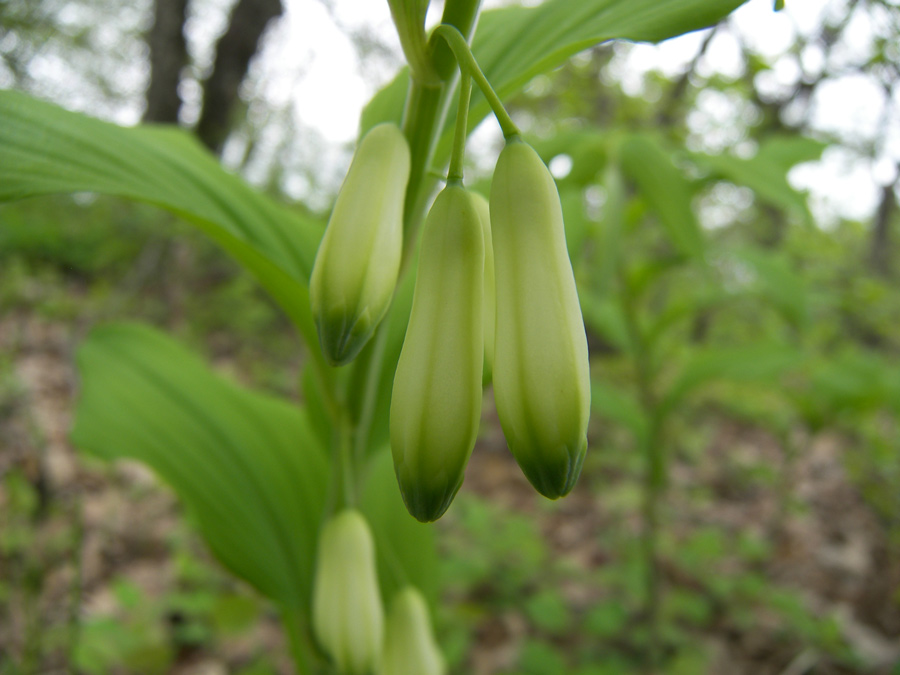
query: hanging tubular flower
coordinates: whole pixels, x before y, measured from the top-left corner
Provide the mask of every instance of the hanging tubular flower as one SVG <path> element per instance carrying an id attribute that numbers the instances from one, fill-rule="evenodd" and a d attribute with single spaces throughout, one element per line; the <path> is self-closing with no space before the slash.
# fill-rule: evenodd
<path id="1" fill-rule="evenodd" d="M 358 511 L 348 509 L 339 513 L 326 523 L 320 535 L 313 595 L 313 628 L 318 642 L 334 661 L 342 675 L 369 675 L 381 656 L 384 619 L 377 578 L 374 542 L 367 522 Z"/>
<path id="2" fill-rule="evenodd" d="M 324 355 L 331 365 L 343 365 L 354 359 L 370 338 L 387 311 L 397 281 L 402 251 L 402 224 L 404 195 L 410 172 L 410 151 L 405 137 L 397 126 L 385 123 L 372 128 L 360 142 L 340 191 L 316 257 L 310 281 L 310 295 L 312 311 Z"/>
<path id="3" fill-rule="evenodd" d="M 391 446 L 395 470 L 403 498 L 409 512 L 421 522 L 434 521 L 445 512 L 462 483 L 465 467 L 474 445 L 480 420 L 482 394 L 483 340 L 482 314 L 484 253 L 482 227 L 470 193 L 459 184 L 449 184 L 437 197 L 424 225 L 413 302 L 407 331 L 394 378 L 390 415 Z"/>
<path id="4" fill-rule="evenodd" d="M 397 593 L 393 600 L 387 617 L 384 648 L 377 675 L 444 675 L 446 668 L 442 655 L 433 635 L 427 604 L 420 592 L 410 585 Z"/>
<path id="5" fill-rule="evenodd" d="M 491 232 L 489 203 L 482 195 L 472 192 L 472 196 L 482 227 L 485 253 L 484 260 L 484 304 L 483 311 L 484 333 L 484 362 L 483 381 L 485 385 L 491 381 L 493 365 L 496 322 L 496 296 L 492 236 Z"/>
<path id="6" fill-rule="evenodd" d="M 580 472 L 587 446 L 586 434 L 590 405 L 590 387 L 587 342 L 571 264 L 568 257 L 560 201 L 553 177 L 532 147 L 513 136 L 500 154 L 492 182 L 490 205 L 496 284 L 497 317 L 493 377 L 496 408 L 509 447 L 532 486 L 551 500 L 563 496 L 572 489 Z"/>

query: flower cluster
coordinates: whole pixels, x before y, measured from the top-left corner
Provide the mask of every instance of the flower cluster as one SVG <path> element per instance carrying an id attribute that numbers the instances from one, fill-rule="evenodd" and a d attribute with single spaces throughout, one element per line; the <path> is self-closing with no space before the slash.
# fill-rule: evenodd
<path id="1" fill-rule="evenodd" d="M 532 147 L 513 134 L 500 154 L 492 181 L 489 206 L 452 176 L 433 204 L 423 227 L 412 310 L 394 379 L 390 416 L 391 448 L 400 489 L 409 513 L 422 522 L 434 521 L 445 512 L 462 483 L 466 465 L 475 444 L 481 413 L 483 381 L 492 378 L 497 411 L 508 445 L 529 481 L 542 495 L 555 500 L 572 490 L 585 458 L 590 401 L 588 349 L 573 273 L 566 249 L 562 211 L 556 185 L 547 167 Z M 402 246 L 402 203 L 409 167 L 407 145 L 399 129 L 386 123 L 371 130 L 361 141 L 319 250 L 312 277 L 311 294 L 323 351 L 333 363 L 345 363 L 357 354 L 385 314 L 397 276 Z"/>

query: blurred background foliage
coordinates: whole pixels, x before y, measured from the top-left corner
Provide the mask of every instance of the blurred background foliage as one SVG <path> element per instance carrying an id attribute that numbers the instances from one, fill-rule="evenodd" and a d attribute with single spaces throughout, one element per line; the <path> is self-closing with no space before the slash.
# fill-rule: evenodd
<path id="1" fill-rule="evenodd" d="M 454 672 L 589 675 L 647 672 L 737 674 L 900 673 L 900 315 L 897 190 L 900 134 L 900 6 L 888 0 L 788 1 L 793 31 L 747 32 L 739 13 L 691 39 L 687 60 L 665 46 L 605 44 L 532 81 L 508 106 L 557 177 L 591 347 L 593 386 L 592 449 L 577 491 L 557 504 L 536 498 L 510 461 L 490 405 L 460 499 L 438 526 L 442 597 L 436 629 Z M 288 651 L 271 607 L 215 564 L 171 494 L 139 465 L 110 466 L 74 453 L 67 437 L 76 389 L 71 352 L 90 326 L 110 318 L 134 317 L 162 327 L 240 381 L 301 400 L 301 354 L 291 325 L 247 274 L 187 225 L 150 207 L 87 194 L 0 205 L 0 673 L 289 673 Z M 0 4 L 0 84 L 116 121 L 177 123 L 193 130 L 227 165 L 306 215 L 325 218 L 348 152 L 296 119 L 303 106 L 268 79 L 264 56 L 284 33 L 278 22 L 310 8 L 277 0 L 3 0 Z M 401 61 L 391 40 L 345 18 L 338 0 L 315 1 L 354 42 L 360 68 L 378 87 Z M 500 144 L 488 121 L 471 142 L 469 183 L 484 190 Z M 860 187 L 858 199 L 847 199 L 842 181 Z"/>

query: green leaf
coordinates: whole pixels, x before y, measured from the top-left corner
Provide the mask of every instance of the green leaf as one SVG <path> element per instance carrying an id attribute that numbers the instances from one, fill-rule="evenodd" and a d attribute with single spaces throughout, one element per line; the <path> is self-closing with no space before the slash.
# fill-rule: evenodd
<path id="1" fill-rule="evenodd" d="M 328 461 L 301 409 L 285 401 L 239 387 L 211 372 L 203 362 L 168 337 L 151 328 L 136 324 L 113 324 L 95 329 L 78 350 L 77 361 L 82 383 L 72 440 L 80 448 L 104 459 L 130 458 L 145 462 L 176 491 L 194 517 L 209 546 L 224 565 L 281 606 L 295 612 L 305 612 L 310 596 L 317 533 L 329 482 Z"/>
<path id="2" fill-rule="evenodd" d="M 532 8 L 512 7 L 483 13 L 473 43 L 473 51 L 480 65 L 501 97 L 518 90 L 536 75 L 559 66 L 576 53 L 610 39 L 657 42 L 714 24 L 742 4 L 742 0 L 550 0 Z"/>
<path id="3" fill-rule="evenodd" d="M 367 103 L 362 112 L 360 120 L 360 129 L 359 138 L 363 137 L 371 128 L 383 122 L 393 122 L 399 125 L 402 120 L 403 112 L 409 87 L 409 75 L 408 70 L 405 66 L 400 72 Z"/>
<path id="4" fill-rule="evenodd" d="M 826 144 L 807 138 L 789 138 L 776 136 L 765 140 L 756 154 L 750 158 L 741 158 L 729 154 L 709 155 L 697 153 L 691 156 L 697 163 L 710 169 L 717 175 L 738 185 L 745 186 L 753 190 L 759 200 L 774 207 L 799 213 L 809 225 L 813 220 L 807 204 L 806 194 L 793 188 L 787 180 L 787 173 L 794 165 L 819 158 Z"/>
<path id="5" fill-rule="evenodd" d="M 578 52 L 605 41 L 618 38 L 636 41 L 656 42 L 715 24 L 742 4 L 745 0 L 548 0 L 535 7 L 510 7 L 482 12 L 472 45 L 473 53 L 492 86 L 504 100 L 522 89 L 534 76 L 557 67 Z M 404 70 L 372 99 L 363 115 L 362 133 L 381 121 L 401 122 L 409 74 Z M 481 93 L 475 90 L 469 115 L 469 128 L 474 128 L 490 111 Z M 451 113 L 444 131 L 435 164 L 442 166 L 448 159 L 455 115 Z"/>
<path id="6" fill-rule="evenodd" d="M 166 209 L 195 225 L 246 267 L 300 328 L 310 345 L 316 345 L 306 286 L 323 228 L 318 222 L 300 217 L 249 187 L 239 178 L 229 173 L 187 133 L 167 126 L 126 128 L 78 114 L 14 91 L 0 91 L 0 202 L 56 193 L 91 192 L 112 195 L 148 203 Z"/>
<path id="7" fill-rule="evenodd" d="M 619 149 L 621 165 L 624 173 L 636 184 L 642 198 L 658 217 L 672 243 L 681 254 L 703 260 L 705 244 L 702 231 L 693 210 L 691 201 L 694 193 L 694 187 L 672 161 L 671 154 L 652 136 L 645 134 L 634 134 L 622 143 Z"/>
<path id="8" fill-rule="evenodd" d="M 435 546 L 435 530 L 433 525 L 420 523 L 410 516 L 403 503 L 395 475 L 390 450 L 384 448 L 370 459 L 360 501 L 360 509 L 366 516 L 372 528 L 376 540 L 379 574 L 383 598 L 387 600 L 397 591 L 409 584 L 415 585 L 432 603 L 437 600 L 438 561 Z"/>
<path id="9" fill-rule="evenodd" d="M 693 354 L 660 404 L 664 414 L 670 412 L 688 395 L 701 386 L 715 380 L 728 380 L 746 382 L 771 382 L 775 387 L 779 377 L 791 368 L 798 366 L 801 356 L 794 348 L 777 343 L 735 347 L 702 349 Z"/>
<path id="10" fill-rule="evenodd" d="M 809 317 L 809 299 L 803 279 L 793 270 L 787 257 L 781 253 L 746 247 L 734 252 L 735 257 L 740 261 L 752 267 L 755 274 L 750 287 L 781 313 L 784 318 L 797 328 L 801 328 L 807 324 Z"/>
<path id="11" fill-rule="evenodd" d="M 820 406 L 825 417 L 833 419 L 839 415 L 854 412 L 858 414 L 878 407 L 891 400 L 891 386 L 896 374 L 895 368 L 875 351 L 846 348 L 815 363 L 812 368 L 808 396 Z"/>
<path id="12" fill-rule="evenodd" d="M 776 135 L 766 136 L 762 142 L 757 152 L 756 157 L 772 165 L 776 165 L 786 171 L 799 164 L 820 159 L 824 150 L 828 147 L 828 143 L 804 136 L 796 135 Z"/>
<path id="13" fill-rule="evenodd" d="M 571 171 L 563 178 L 556 180 L 561 192 L 568 188 L 581 188 L 597 183 L 599 173 L 607 164 L 608 147 L 610 143 L 610 134 L 595 127 L 563 129 L 546 139 L 537 139 L 532 143 L 535 149 L 547 164 L 558 155 L 567 155 L 572 161 Z"/>

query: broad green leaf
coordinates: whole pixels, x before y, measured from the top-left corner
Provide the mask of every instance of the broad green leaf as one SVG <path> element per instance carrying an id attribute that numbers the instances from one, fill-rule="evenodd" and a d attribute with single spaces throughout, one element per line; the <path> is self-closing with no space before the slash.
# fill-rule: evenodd
<path id="1" fill-rule="evenodd" d="M 809 300 L 803 279 L 791 269 L 789 260 L 781 254 L 753 248 L 744 248 L 734 252 L 735 257 L 752 268 L 753 274 L 751 288 L 779 311 L 794 327 L 801 328 L 808 322 Z"/>
<path id="2" fill-rule="evenodd" d="M 360 501 L 360 508 L 371 524 L 376 540 L 379 574 L 383 597 L 386 601 L 397 591 L 409 584 L 416 586 L 433 603 L 437 598 L 437 558 L 435 546 L 435 529 L 433 525 L 420 523 L 409 515 L 403 503 L 395 475 L 390 450 L 384 447 L 369 460 Z"/>
<path id="3" fill-rule="evenodd" d="M 780 376 L 792 368 L 798 367 L 802 356 L 794 349 L 783 344 L 773 343 L 727 348 L 710 348 L 699 350 L 692 355 L 664 397 L 661 406 L 664 414 L 670 412 L 687 396 L 701 386 L 716 380 L 771 382 L 773 387 L 779 386 Z"/>
<path id="4" fill-rule="evenodd" d="M 533 145 L 547 165 L 556 157 L 560 155 L 568 156 L 572 162 L 571 170 L 565 177 L 556 180 L 561 192 L 568 188 L 579 188 L 598 183 L 598 175 L 607 164 L 609 146 L 611 141 L 609 133 L 595 128 L 562 129 L 547 139 L 534 140 Z"/>
<path id="5" fill-rule="evenodd" d="M 810 394 L 825 406 L 826 414 L 835 415 L 848 411 L 860 412 L 877 407 L 890 399 L 891 391 L 890 377 L 895 374 L 895 370 L 876 352 L 846 349 L 818 362 L 814 367 L 810 383 Z"/>
<path id="6" fill-rule="evenodd" d="M 794 403 L 803 416 L 807 424 L 814 430 L 833 425 L 842 419 L 850 419 L 858 427 L 860 415 L 877 410 L 886 404 L 895 410 L 900 409 L 899 389 L 900 373 L 894 364 L 874 351 L 845 348 L 837 352 L 807 363 L 805 386 L 796 388 L 792 391 Z"/>
<path id="7" fill-rule="evenodd" d="M 755 156 L 770 164 L 778 166 L 786 171 L 799 164 L 820 159 L 823 152 L 829 145 L 825 142 L 804 136 L 796 135 L 770 135 L 763 140 Z"/>
<path id="8" fill-rule="evenodd" d="M 187 133 L 170 127 L 142 127 L 126 128 L 78 114 L 14 91 L 0 91 L 0 202 L 53 193 L 93 192 L 128 198 L 164 208 L 197 226 L 252 272 L 298 326 L 311 346 L 316 344 L 306 286 L 323 227 L 314 221 L 300 217 L 249 187 L 239 178 L 229 173 Z"/>
<path id="9" fill-rule="evenodd" d="M 316 540 L 329 482 L 328 462 L 302 409 L 283 400 L 241 388 L 210 371 L 204 363 L 168 337 L 151 328 L 137 324 L 113 324 L 95 329 L 78 350 L 77 360 L 82 386 L 72 438 L 75 445 L 103 459 L 132 458 L 147 464 L 172 487 L 192 513 L 208 545 L 225 566 L 286 609 L 302 615 L 310 598 Z"/>
<path id="10" fill-rule="evenodd" d="M 673 245 L 681 254 L 698 259 L 703 259 L 705 246 L 702 231 L 692 207 L 693 185 L 675 165 L 670 154 L 653 136 L 636 133 L 623 142 L 619 149 L 619 156 L 623 171 L 636 185 L 642 198 L 657 216 Z"/>
<path id="11" fill-rule="evenodd" d="M 404 107 L 409 89 L 409 73 L 407 67 L 403 67 L 397 75 L 386 85 L 367 103 L 362 112 L 360 120 L 360 129 L 359 138 L 363 137 L 371 128 L 383 122 L 392 122 L 399 125 L 402 121 Z"/>
<path id="12" fill-rule="evenodd" d="M 697 154 L 692 156 L 697 163 L 710 169 L 715 175 L 738 185 L 750 188 L 760 201 L 780 209 L 797 211 L 803 214 L 808 222 L 811 217 L 807 208 L 805 195 L 793 189 L 787 181 L 785 171 L 756 157 L 747 159 L 728 154 L 710 155 L 701 155 Z"/>
<path id="13" fill-rule="evenodd" d="M 742 158 L 728 154 L 710 155 L 697 153 L 691 156 L 698 164 L 708 167 L 716 174 L 736 184 L 752 189 L 760 201 L 772 206 L 801 214 L 808 224 L 813 224 L 805 194 L 793 188 L 787 180 L 787 174 L 791 167 L 799 163 L 818 159 L 826 145 L 818 141 L 801 137 L 793 138 L 776 136 L 763 141 L 759 151 L 751 158 Z"/>
<path id="14" fill-rule="evenodd" d="M 473 40 L 472 49 L 482 69 L 502 100 L 522 89 L 534 76 L 557 67 L 578 52 L 605 41 L 618 38 L 636 41 L 657 42 L 715 24 L 742 4 L 745 0 L 548 0 L 535 7 L 508 7 L 482 13 Z M 369 103 L 363 117 L 362 132 L 382 121 L 401 122 L 409 73 L 405 69 Z M 474 128 L 488 114 L 489 108 L 480 92 L 474 91 L 469 118 L 470 128 Z M 442 167 L 449 156 L 454 114 L 450 114 L 438 152 L 436 164 Z"/>

